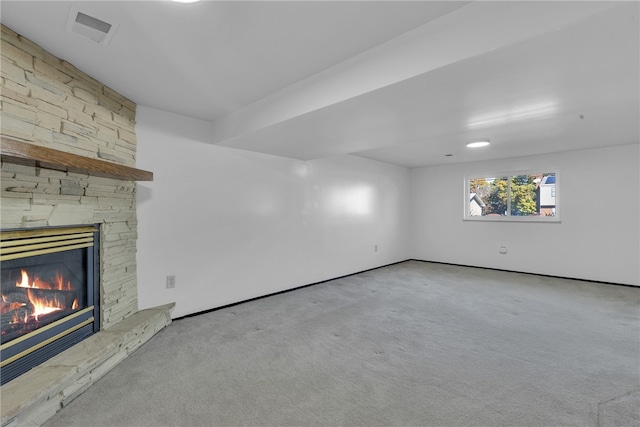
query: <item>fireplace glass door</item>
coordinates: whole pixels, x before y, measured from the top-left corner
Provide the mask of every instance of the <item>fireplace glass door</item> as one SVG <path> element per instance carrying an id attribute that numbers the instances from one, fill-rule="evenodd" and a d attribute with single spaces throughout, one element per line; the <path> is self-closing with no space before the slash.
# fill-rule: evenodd
<path id="1" fill-rule="evenodd" d="M 87 307 L 87 272 L 86 251 L 81 248 L 67 251 L 22 258 L 3 263 L 1 274 L 2 292 L 0 304 L 2 319 L 2 344 L 52 323 Z"/>
<path id="2" fill-rule="evenodd" d="M 98 299 L 99 295 L 98 228 L 94 226 L 73 227 L 2 231 L 0 283 L 1 357 L 2 383 L 16 377 L 97 331 L 99 323 Z"/>

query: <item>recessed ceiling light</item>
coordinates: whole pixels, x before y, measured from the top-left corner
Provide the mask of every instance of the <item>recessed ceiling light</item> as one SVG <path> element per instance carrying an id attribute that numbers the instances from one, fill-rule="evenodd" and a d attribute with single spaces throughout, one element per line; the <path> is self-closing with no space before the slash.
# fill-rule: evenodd
<path id="1" fill-rule="evenodd" d="M 472 148 L 478 148 L 487 146 L 491 143 L 490 142 L 487 138 L 487 140 L 480 140 L 471 142 L 466 145 L 467 147 Z"/>
<path id="2" fill-rule="evenodd" d="M 200 1 L 201 0 L 170 0 L 170 1 L 178 3 L 196 3 Z"/>

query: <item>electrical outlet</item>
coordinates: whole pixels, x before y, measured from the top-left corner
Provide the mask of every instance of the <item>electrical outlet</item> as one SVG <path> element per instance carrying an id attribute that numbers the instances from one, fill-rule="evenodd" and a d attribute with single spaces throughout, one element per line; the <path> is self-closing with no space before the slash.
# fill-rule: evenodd
<path id="1" fill-rule="evenodd" d="M 166 277 L 166 289 L 175 288 L 175 275 L 170 275 Z"/>
<path id="2" fill-rule="evenodd" d="M 377 252 L 378 250 L 378 245 L 376 245 L 378 244 L 374 245 L 374 252 Z"/>

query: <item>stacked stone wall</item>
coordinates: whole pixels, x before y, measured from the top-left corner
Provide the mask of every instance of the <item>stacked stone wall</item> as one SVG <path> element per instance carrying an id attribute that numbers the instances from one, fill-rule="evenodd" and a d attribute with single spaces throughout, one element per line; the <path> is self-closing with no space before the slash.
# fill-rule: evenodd
<path id="1" fill-rule="evenodd" d="M 57 58 L 2 24 L 0 44 L 0 123 L 2 136 L 71 153 L 133 167 L 136 153 L 135 122 L 135 104 L 66 62 Z M 137 312 L 136 249 L 137 231 L 135 182 L 58 171 L 3 162 L 1 166 L 1 211 L 0 224 L 3 229 L 100 223 L 101 229 L 101 322 L 104 329 Z"/>

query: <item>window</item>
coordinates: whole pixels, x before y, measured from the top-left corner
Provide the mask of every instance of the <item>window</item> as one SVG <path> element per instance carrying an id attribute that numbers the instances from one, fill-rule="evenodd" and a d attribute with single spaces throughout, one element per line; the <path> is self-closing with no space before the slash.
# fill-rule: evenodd
<path id="1" fill-rule="evenodd" d="M 558 197 L 558 172 L 537 172 L 528 171 L 523 172 L 475 175 L 465 177 L 465 209 L 464 220 L 546 221 L 559 222 Z"/>

